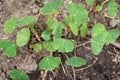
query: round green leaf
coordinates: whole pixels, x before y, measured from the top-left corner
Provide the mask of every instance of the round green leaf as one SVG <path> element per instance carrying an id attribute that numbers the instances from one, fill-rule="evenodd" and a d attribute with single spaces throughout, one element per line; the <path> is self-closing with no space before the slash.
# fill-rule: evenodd
<path id="1" fill-rule="evenodd" d="M 94 55 L 98 55 L 101 51 L 105 43 L 109 44 L 110 43 L 114 42 L 119 35 L 120 31 L 119 33 L 119 30 L 114 29 L 109 31 L 106 31 L 104 25 L 99 23 L 95 24 L 95 25 L 92 30 L 92 40 L 91 44 L 92 48 L 92 51 Z"/>
<path id="2" fill-rule="evenodd" d="M 91 44 L 92 48 L 92 51 L 94 55 L 98 55 L 101 51 L 103 47 L 103 45 L 104 45 L 106 40 L 107 32 L 105 29 L 104 25 L 99 23 L 97 23 L 97 25 L 96 23 L 92 29 L 92 40 Z"/>
<path id="3" fill-rule="evenodd" d="M 45 70 L 49 70 L 50 71 L 58 67 L 60 63 L 60 61 L 58 57 L 46 56 L 48 57 L 44 57 L 39 64 L 39 68 Z"/>
<path id="4" fill-rule="evenodd" d="M 69 26 L 73 34 L 76 36 L 78 35 L 78 28 L 75 24 L 71 23 L 70 22 Z"/>
<path id="5" fill-rule="evenodd" d="M 10 73 L 10 78 L 13 80 L 30 80 L 27 74 L 21 71 L 17 70 L 11 70 Z"/>
<path id="6" fill-rule="evenodd" d="M 86 65 L 86 60 L 80 57 L 72 57 L 68 59 L 67 59 L 65 63 L 68 65 L 70 65 L 74 67 L 80 67 L 84 65 Z"/>
<path id="7" fill-rule="evenodd" d="M 53 42 L 51 41 L 44 41 L 43 46 L 47 51 L 52 52 L 56 51 L 56 50 L 53 46 Z"/>
<path id="8" fill-rule="evenodd" d="M 11 42 L 6 40 L 2 40 L 1 42 L 0 40 L 0 48 L 2 48 L 4 55 L 7 55 L 9 57 L 14 57 L 16 54 L 16 46 Z"/>
<path id="9" fill-rule="evenodd" d="M 54 38 L 60 38 L 62 35 L 62 23 L 61 22 L 57 24 L 54 28 L 53 32 L 52 33 L 54 36 Z"/>
<path id="10" fill-rule="evenodd" d="M 82 38 L 83 36 L 83 38 L 87 35 L 88 29 L 87 24 L 83 24 L 80 28 L 80 34 Z"/>
<path id="11" fill-rule="evenodd" d="M 44 30 L 42 33 L 42 38 L 47 41 L 50 39 L 50 34 L 48 30 Z"/>
<path id="12" fill-rule="evenodd" d="M 62 38 L 57 38 L 59 39 L 55 39 L 53 42 L 53 44 L 54 48 L 58 50 L 58 52 L 72 52 L 74 48 L 74 42 L 71 40 L 64 39 Z"/>
<path id="13" fill-rule="evenodd" d="M 46 13 L 51 13 L 56 11 L 62 3 L 62 0 L 57 0 L 57 2 L 54 2 L 50 1 L 46 4 L 45 5 L 40 11 L 43 13 L 48 14 Z"/>
<path id="14" fill-rule="evenodd" d="M 78 27 L 80 27 L 81 24 L 89 22 L 88 21 L 88 13 L 85 9 L 84 7 L 74 3 L 69 3 L 67 7 L 67 8 L 69 12 L 71 17 L 72 17 L 72 21 L 72 22 L 69 23 L 73 23 Z M 71 20 L 67 20 L 67 21 L 71 21 Z M 71 19 L 71 18 L 67 18 L 70 19 Z"/>
<path id="15" fill-rule="evenodd" d="M 24 28 L 22 29 L 17 33 L 17 37 L 16 41 L 17 45 L 21 47 L 27 44 L 30 38 L 30 30 L 28 28 Z"/>
<path id="16" fill-rule="evenodd" d="M 117 4 L 115 0 L 109 0 L 108 4 L 108 8 L 107 12 L 108 14 L 111 18 L 115 18 L 117 15 Z"/>
<path id="17" fill-rule="evenodd" d="M 17 22 L 17 18 L 15 17 L 13 17 L 11 18 L 5 22 L 4 27 L 4 32 L 6 33 L 10 33 L 14 31 L 17 26 L 16 27 Z"/>
<path id="18" fill-rule="evenodd" d="M 106 39 L 106 43 L 108 44 L 114 42 L 116 40 L 120 33 L 120 31 L 116 29 L 114 29 L 109 31 L 108 30 L 108 35 Z"/>
<path id="19" fill-rule="evenodd" d="M 104 25 L 100 23 L 97 23 L 97 25 L 96 23 L 92 29 L 92 38 L 95 37 L 103 32 L 105 32 L 106 31 Z"/>
<path id="20" fill-rule="evenodd" d="M 103 35 L 107 33 L 104 33 L 106 32 L 102 33 L 97 36 L 93 38 L 92 39 L 91 45 L 93 54 L 95 55 L 99 55 L 99 54 L 101 51 L 105 43 L 106 38 L 107 37 Z"/>
<path id="21" fill-rule="evenodd" d="M 33 49 L 35 52 L 39 52 L 42 48 L 42 45 L 39 43 L 37 43 L 33 45 Z"/>
<path id="22" fill-rule="evenodd" d="M 50 30 L 52 30 L 57 26 L 58 22 L 57 21 L 50 18 L 47 20 L 48 30 L 52 31 Z"/>
<path id="23" fill-rule="evenodd" d="M 69 25 L 72 21 L 72 16 L 68 15 L 70 16 L 67 16 L 64 20 L 65 25 L 68 26 L 69 26 Z"/>
<path id="24" fill-rule="evenodd" d="M 18 24 L 17 25 L 21 27 L 27 25 L 31 23 L 36 23 L 37 21 L 34 16 L 26 16 L 22 18 L 21 18 Z"/>
<path id="25" fill-rule="evenodd" d="M 84 1 L 88 4 L 86 5 L 92 6 L 93 6 L 93 5 L 95 1 L 96 0 L 86 0 Z"/>
<path id="26" fill-rule="evenodd" d="M 103 3 L 100 4 L 95 7 L 95 11 L 99 11 L 97 12 L 102 11 L 103 7 Z"/>

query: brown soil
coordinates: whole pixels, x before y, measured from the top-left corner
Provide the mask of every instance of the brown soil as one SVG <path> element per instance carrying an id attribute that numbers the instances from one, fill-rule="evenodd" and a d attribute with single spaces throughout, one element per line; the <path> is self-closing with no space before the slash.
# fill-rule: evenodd
<path id="1" fill-rule="evenodd" d="M 13 69 L 17 69 L 25 71 L 29 76 L 30 78 L 30 80 L 43 80 L 43 78 L 45 78 L 45 80 L 88 80 L 120 80 L 120 49 L 112 45 L 105 45 L 103 50 L 102 51 L 98 57 L 97 55 L 97 57 L 92 54 L 90 46 L 90 43 L 84 44 L 90 40 L 86 39 L 83 39 L 79 37 L 77 39 L 77 44 L 80 45 L 82 45 L 77 48 L 77 56 L 79 56 L 87 60 L 87 65 L 78 68 L 74 68 L 65 64 L 65 61 L 67 57 L 70 57 L 74 55 L 73 53 L 64 54 L 58 53 L 54 53 L 53 56 L 60 56 L 62 61 L 61 62 L 62 64 L 56 69 L 52 72 L 47 72 L 46 76 L 44 77 L 45 73 L 45 71 L 43 71 L 39 70 L 38 65 L 39 61 L 41 60 L 44 55 L 40 52 L 37 54 L 33 52 L 30 51 L 27 47 L 27 46 L 20 48 L 18 46 L 17 56 L 13 58 L 9 58 L 3 55 L 2 56 L 2 51 L 0 51 L 0 80 L 11 80 L 9 76 L 9 71 Z M 14 42 L 15 42 L 16 31 L 11 35 L 6 35 L 3 31 L 3 26 L 6 20 L 13 16 L 20 18 L 27 15 L 36 15 L 40 7 L 41 8 L 42 7 L 44 2 L 48 2 L 49 0 L 4 0 L 0 0 L 0 38 L 3 38 L 8 37 L 8 39 Z M 120 29 L 120 1 L 118 0 L 118 15 L 115 20 L 112 20 L 104 15 L 104 14 L 106 11 L 106 3 L 102 11 L 98 13 L 93 11 L 92 10 L 89 14 L 90 20 L 89 25 L 88 25 L 90 29 L 95 23 L 96 22 L 103 23 L 106 27 L 108 30 L 114 28 Z M 60 15 L 57 18 L 61 21 L 67 14 L 66 8 L 65 8 L 67 3 L 70 1 L 72 1 L 82 5 L 88 10 L 89 10 L 89 7 L 85 4 L 84 0 L 80 1 L 81 0 L 67 0 L 63 1 L 63 4 L 59 10 L 60 11 Z M 48 16 L 42 15 L 41 14 L 38 21 L 41 26 L 45 26 L 46 28 L 46 22 L 45 24 L 46 18 Z M 117 41 L 119 44 L 120 42 L 120 36 Z M 40 32 L 40 30 L 38 27 L 38 32 Z M 90 38 L 90 36 L 88 36 L 86 37 Z M 103 1 L 105 0 L 101 0 Z"/>

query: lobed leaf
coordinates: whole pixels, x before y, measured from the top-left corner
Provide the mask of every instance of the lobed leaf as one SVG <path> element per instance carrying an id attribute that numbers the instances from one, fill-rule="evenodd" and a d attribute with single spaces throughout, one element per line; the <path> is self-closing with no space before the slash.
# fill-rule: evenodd
<path id="1" fill-rule="evenodd" d="M 11 70 L 10 73 L 10 78 L 13 80 L 30 80 L 27 74 L 19 70 Z"/>
<path id="2" fill-rule="evenodd" d="M 119 30 L 114 29 L 109 31 L 106 31 L 103 24 L 98 23 L 96 24 L 95 25 L 92 30 L 92 40 L 91 44 L 92 48 L 92 51 L 94 55 L 98 55 L 101 51 L 105 43 L 109 44 L 110 43 L 114 42 L 119 35 L 120 31 L 119 33 Z"/>
<path id="3" fill-rule="evenodd" d="M 58 57 L 46 56 L 48 57 L 44 57 L 39 64 L 39 68 L 41 69 L 50 71 L 53 70 L 59 66 L 60 62 L 59 58 Z"/>
<path id="4" fill-rule="evenodd" d="M 51 41 L 44 41 L 43 46 L 47 51 L 52 52 L 56 51 L 56 50 L 53 46 L 53 42 Z"/>
<path id="5" fill-rule="evenodd" d="M 71 17 L 72 17 L 72 22 L 69 23 L 73 23 L 77 25 L 75 26 L 79 27 L 81 24 L 89 22 L 88 21 L 88 14 L 84 7 L 76 4 L 74 3 L 69 3 L 67 7 L 67 8 L 69 12 Z M 67 20 L 70 21 L 71 21 L 71 20 Z"/>
<path id="6" fill-rule="evenodd" d="M 47 22 L 48 28 L 48 30 L 52 30 L 57 26 L 58 22 L 57 21 L 50 18 L 50 20 L 49 18 Z"/>
<path id="7" fill-rule="evenodd" d="M 97 25 L 96 23 L 92 29 L 92 40 L 91 44 L 92 48 L 92 51 L 94 55 L 98 55 L 101 51 L 103 47 L 104 43 L 105 45 L 106 37 L 107 33 L 103 24 L 97 23 Z"/>
<path id="8" fill-rule="evenodd" d="M 93 54 L 96 55 L 98 55 L 101 51 L 103 47 L 104 43 L 105 44 L 106 37 L 105 34 L 107 33 L 103 32 L 105 33 L 102 33 L 93 38 L 92 39 L 91 45 Z"/>
<path id="9" fill-rule="evenodd" d="M 115 18 L 117 15 L 117 4 L 115 0 L 109 0 L 108 4 L 108 8 L 107 12 L 108 14 L 111 18 Z"/>
<path id="10" fill-rule="evenodd" d="M 95 37 L 103 32 L 105 32 L 105 28 L 103 24 L 99 23 L 97 23 L 97 25 L 96 23 L 92 29 L 92 38 Z"/>
<path id="11" fill-rule="evenodd" d="M 80 67 L 84 65 L 86 65 L 86 60 L 80 57 L 75 57 L 77 56 L 69 58 L 68 58 L 65 63 L 68 65 L 70 65 L 74 67 Z"/>
<path id="12" fill-rule="evenodd" d="M 9 57 L 14 57 L 16 54 L 16 46 L 10 41 L 5 40 L 1 40 L 0 43 L 0 48 L 2 48 L 3 52 L 3 54 L 8 56 Z"/>
<path id="13" fill-rule="evenodd" d="M 54 2 L 50 1 L 46 4 L 45 5 L 42 9 L 41 7 L 40 13 L 41 12 L 45 14 L 51 13 L 56 11 L 62 3 L 62 0 L 57 0 L 57 2 Z"/>
<path id="14" fill-rule="evenodd" d="M 48 30 L 47 29 L 43 31 L 41 35 L 44 40 L 48 41 L 50 38 L 50 34 Z"/>
<path id="15" fill-rule="evenodd" d="M 69 26 L 72 32 L 75 36 L 78 36 L 78 28 L 75 24 L 71 23 L 70 22 Z"/>
<path id="16" fill-rule="evenodd" d="M 42 48 L 42 45 L 39 43 L 37 43 L 33 45 L 33 49 L 35 52 L 39 52 Z"/>
<path id="17" fill-rule="evenodd" d="M 30 38 L 30 30 L 28 28 L 24 28 L 22 29 L 17 33 L 17 37 L 16 41 L 17 45 L 21 47 L 27 44 Z"/>
<path id="18" fill-rule="evenodd" d="M 72 40 L 68 40 L 63 38 L 57 38 L 59 39 L 54 39 L 53 43 L 53 47 L 59 51 L 57 52 L 63 52 L 61 53 L 66 52 L 72 52 L 74 48 L 74 42 Z"/>
<path id="19" fill-rule="evenodd" d="M 31 32 L 35 35 L 36 35 L 37 31 L 36 31 L 34 26 L 32 24 L 30 27 Z"/>
<path id="20" fill-rule="evenodd" d="M 67 16 L 64 20 L 65 25 L 68 26 L 70 25 L 68 24 L 72 22 L 72 16 L 68 15 L 70 16 Z"/>
<path id="21" fill-rule="evenodd" d="M 104 4 L 102 3 L 100 4 L 95 7 L 95 11 L 99 11 L 98 12 L 102 11 L 103 7 Z"/>
<path id="22" fill-rule="evenodd" d="M 13 17 L 11 18 L 5 22 L 4 27 L 4 32 L 6 33 L 10 33 L 14 31 L 17 26 L 16 27 L 17 23 L 17 18 L 15 17 Z"/>
<path id="23" fill-rule="evenodd" d="M 106 43 L 108 44 L 113 42 L 116 41 L 116 40 L 120 33 L 119 30 L 115 29 L 111 29 L 113 30 L 108 31 L 108 35 L 106 39 Z"/>
<path id="24" fill-rule="evenodd" d="M 86 5 L 92 6 L 93 6 L 93 5 L 95 2 L 95 0 L 86 0 L 84 1 L 88 4 Z"/>
<path id="25" fill-rule="evenodd" d="M 54 28 L 52 32 L 52 33 L 54 36 L 54 38 L 60 38 L 62 35 L 62 23 L 61 22 L 57 24 Z"/>
<path id="26" fill-rule="evenodd" d="M 18 24 L 17 25 L 21 27 L 29 24 L 36 23 L 37 21 L 34 16 L 24 16 L 26 17 L 21 18 Z"/>
<path id="27" fill-rule="evenodd" d="M 83 39 L 87 34 L 88 30 L 87 24 L 83 24 L 80 28 L 80 34 Z"/>

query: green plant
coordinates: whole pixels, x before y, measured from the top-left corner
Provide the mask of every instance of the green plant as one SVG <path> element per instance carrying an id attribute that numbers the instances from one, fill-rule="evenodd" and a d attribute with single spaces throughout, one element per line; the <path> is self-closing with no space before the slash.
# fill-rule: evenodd
<path id="1" fill-rule="evenodd" d="M 108 2 L 107 7 L 107 13 L 109 17 L 114 19 L 117 15 L 117 4 L 115 0 L 107 0 L 103 2 L 99 1 L 99 4 L 96 5 L 95 10 L 95 11 L 99 12 L 102 11 L 104 4 Z M 84 1 L 88 4 L 86 5 L 93 6 L 94 6 L 95 0 L 86 0 Z"/>
<path id="2" fill-rule="evenodd" d="M 40 13 L 42 13 L 48 15 L 47 26 L 41 33 L 40 37 L 37 43 L 32 44 L 28 44 L 30 37 L 31 34 L 36 35 L 39 37 L 36 30 L 35 30 L 34 26 L 37 22 L 37 21 L 34 16 L 26 16 L 22 18 L 19 20 L 16 19 L 18 18 L 13 17 L 6 21 L 5 25 L 4 26 L 4 32 L 8 34 L 12 33 L 15 29 L 19 29 L 17 33 L 16 40 L 16 45 L 20 47 L 22 47 L 26 45 L 29 45 L 29 48 L 33 49 L 36 52 L 38 52 L 44 49 L 46 51 L 50 53 L 50 55 L 46 55 L 39 63 L 39 68 L 43 70 L 46 70 L 51 71 L 60 66 L 60 57 L 56 57 L 52 56 L 54 51 L 55 52 L 66 53 L 72 52 L 71 53 L 74 51 L 74 55 L 70 58 L 69 58 L 64 62 L 68 65 L 75 67 L 80 67 L 87 64 L 85 63 L 87 63 L 85 59 L 76 56 L 76 52 L 73 50 L 77 49 L 76 48 L 76 40 L 71 38 L 69 38 L 63 35 L 63 32 L 67 29 L 66 34 L 68 33 L 72 33 L 72 36 L 74 36 L 74 38 L 79 36 L 79 33 L 83 39 L 84 38 L 85 38 L 87 34 L 88 30 L 88 26 L 89 19 L 87 10 L 82 6 L 79 5 L 75 3 L 69 3 L 67 6 L 67 7 L 69 14 L 67 17 L 65 17 L 64 21 L 59 21 L 53 17 L 58 14 L 56 13 L 59 13 L 58 10 L 62 3 L 62 0 L 57 0 L 57 2 L 55 2 L 51 1 L 46 4 L 45 5 L 44 7 L 40 9 Z M 96 23 L 92 29 L 92 38 L 91 43 L 92 51 L 94 55 L 98 55 L 101 51 L 104 45 L 105 44 L 109 44 L 115 41 L 116 39 L 119 35 L 119 30 L 115 29 L 114 29 L 107 31 L 102 23 Z M 16 54 L 16 47 L 11 41 L 5 40 L 1 40 L 0 43 L 0 49 L 1 47 L 3 51 L 5 55 L 6 55 L 9 57 L 14 57 Z M 17 70 L 12 70 L 10 73 L 10 77 L 14 80 L 29 80 L 25 73 Z M 95 3 L 94 0 L 85 0 L 88 5 L 91 6 Z M 114 13 L 113 17 L 110 13 L 111 18 L 117 16 L 115 15 L 116 13 Z M 110 11 L 110 8 L 107 9 Z M 100 10 L 97 11 L 101 11 L 101 7 Z M 109 4 L 111 3 L 110 1 Z M 114 0 L 110 0 L 112 1 Z"/>
<path id="3" fill-rule="evenodd" d="M 13 80 L 29 80 L 29 78 L 27 74 L 21 71 L 17 70 L 11 70 L 10 73 L 10 78 Z"/>
<path id="4" fill-rule="evenodd" d="M 109 44 L 113 42 L 114 42 L 119 35 L 120 34 L 119 30 L 115 29 L 109 30 L 111 31 L 106 31 L 104 25 L 100 23 L 96 23 L 98 24 L 95 24 L 92 30 L 92 40 L 91 44 L 92 48 L 92 51 L 94 55 L 98 55 L 101 51 L 103 47 L 104 44 L 107 43 L 105 44 Z"/>

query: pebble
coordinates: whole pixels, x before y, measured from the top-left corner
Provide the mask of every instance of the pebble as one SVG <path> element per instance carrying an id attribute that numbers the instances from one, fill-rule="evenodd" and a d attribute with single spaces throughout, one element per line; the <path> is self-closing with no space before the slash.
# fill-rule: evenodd
<path id="1" fill-rule="evenodd" d="M 1 77 L 5 77 L 5 73 L 3 73 L 5 72 L 1 73 Z"/>
<path id="2" fill-rule="evenodd" d="M 25 63 L 24 71 L 27 73 L 31 73 L 31 71 L 35 71 L 36 70 L 38 66 L 35 60 L 33 59 L 34 55 L 35 54 L 31 55 L 30 56 L 26 64 Z M 22 70 L 23 70 L 23 63 L 20 63 L 17 68 L 17 69 Z"/>
<path id="3" fill-rule="evenodd" d="M 2 2 L 0 2 L 0 5 L 2 5 Z"/>
<path id="4" fill-rule="evenodd" d="M 115 27 L 120 21 L 120 20 L 111 20 L 110 19 L 109 24 L 111 27 Z"/>
<path id="5" fill-rule="evenodd" d="M 35 7 L 32 11 L 34 15 L 35 14 L 39 12 L 40 11 L 36 8 Z"/>
<path id="6" fill-rule="evenodd" d="M 0 79 L 1 80 L 3 80 L 1 76 Z"/>
<path id="7" fill-rule="evenodd" d="M 2 11 L 3 7 L 4 6 L 0 6 L 0 11 Z"/>

